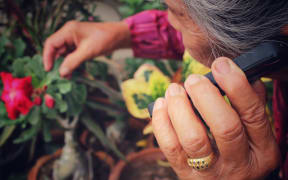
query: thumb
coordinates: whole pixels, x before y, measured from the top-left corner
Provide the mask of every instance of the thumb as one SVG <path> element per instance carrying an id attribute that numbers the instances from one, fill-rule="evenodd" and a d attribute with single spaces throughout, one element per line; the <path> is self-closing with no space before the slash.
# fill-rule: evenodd
<path id="1" fill-rule="evenodd" d="M 86 60 L 92 57 L 93 56 L 92 49 L 88 42 L 82 42 L 76 49 L 76 50 L 69 54 L 64 60 L 62 64 L 59 69 L 59 72 L 62 77 L 66 77 L 68 76 L 79 66 Z M 94 50 L 95 52 L 95 49 Z"/>
<path id="2" fill-rule="evenodd" d="M 260 80 L 255 81 L 252 85 L 252 87 L 261 100 L 262 100 L 263 104 L 266 104 L 266 89 L 264 83 Z"/>

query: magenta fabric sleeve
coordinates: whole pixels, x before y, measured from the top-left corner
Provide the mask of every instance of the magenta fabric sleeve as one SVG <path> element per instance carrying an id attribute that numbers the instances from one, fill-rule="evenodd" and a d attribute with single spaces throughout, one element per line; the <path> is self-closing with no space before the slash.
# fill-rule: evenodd
<path id="1" fill-rule="evenodd" d="M 160 59 L 164 58 L 169 59 L 182 59 L 184 51 L 184 46 L 183 46 L 181 33 L 177 31 L 169 24 L 168 19 L 168 14 L 166 11 L 154 10 L 147 10 L 130 17 L 124 20 L 129 26 L 131 37 L 132 48 L 134 53 L 134 56 L 139 57 L 145 58 Z"/>

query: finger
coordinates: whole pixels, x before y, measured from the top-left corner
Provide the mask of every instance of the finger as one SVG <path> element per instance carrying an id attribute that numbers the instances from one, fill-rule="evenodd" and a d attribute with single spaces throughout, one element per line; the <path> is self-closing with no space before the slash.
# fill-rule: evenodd
<path id="1" fill-rule="evenodd" d="M 61 49 L 64 45 L 64 47 L 67 45 L 72 45 L 73 43 L 73 35 L 72 37 L 71 33 L 68 33 L 67 26 L 64 26 L 64 27 L 52 35 L 45 41 L 43 55 L 43 62 L 45 70 L 47 71 L 51 70 L 57 51 L 57 49 Z"/>
<path id="2" fill-rule="evenodd" d="M 56 54 L 55 59 L 57 59 L 61 56 L 65 54 L 67 50 L 66 46 L 63 46 L 59 49 L 57 49 L 57 53 Z"/>
<path id="3" fill-rule="evenodd" d="M 211 145 L 204 126 L 194 112 L 184 89 L 182 86 L 181 86 L 174 83 L 169 86 L 165 97 L 168 103 L 168 113 L 174 128 L 176 132 L 179 139 L 180 143 L 187 154 L 191 158 L 200 158 L 205 157 L 212 153 Z"/>
<path id="4" fill-rule="evenodd" d="M 250 141 L 261 148 L 268 147 L 269 143 L 274 142 L 272 132 L 268 120 L 265 116 L 265 109 L 263 101 L 249 83 L 245 75 L 235 63 L 231 60 L 227 58 L 219 58 L 213 63 L 212 68 L 213 75 L 219 85 L 225 92 L 229 98 L 233 106 L 239 114 L 241 120 L 244 125 L 249 136 Z M 264 91 L 257 88 L 259 90 L 258 93 Z"/>
<path id="5" fill-rule="evenodd" d="M 87 42 L 82 42 L 77 49 L 66 57 L 60 67 L 59 71 L 61 76 L 64 77 L 70 75 L 73 71 L 75 69 L 84 61 L 92 56 L 92 50 L 90 46 L 89 48 L 89 43 Z"/>
<path id="6" fill-rule="evenodd" d="M 193 103 L 209 127 L 215 139 L 220 153 L 220 157 L 228 161 L 237 163 L 242 162 L 247 159 L 247 157 L 249 150 L 248 142 L 245 133 L 245 131 L 237 114 L 232 108 L 224 99 L 221 95 L 219 91 L 206 77 L 198 75 L 190 75 L 185 82 L 185 87 Z"/>
<path id="7" fill-rule="evenodd" d="M 169 118 L 167 110 L 167 104 L 164 98 L 159 98 L 155 103 L 153 111 L 152 125 L 154 134 L 161 149 L 167 159 L 175 170 L 179 173 L 187 170 L 186 157 L 186 156 L 178 140 L 177 136 Z M 191 171 L 191 169 L 188 170 Z"/>
<path id="8" fill-rule="evenodd" d="M 261 100 L 263 103 L 264 104 L 266 104 L 267 97 L 266 94 L 266 89 L 264 83 L 260 80 L 255 81 L 252 85 L 252 89 L 253 88 L 255 92 Z"/>

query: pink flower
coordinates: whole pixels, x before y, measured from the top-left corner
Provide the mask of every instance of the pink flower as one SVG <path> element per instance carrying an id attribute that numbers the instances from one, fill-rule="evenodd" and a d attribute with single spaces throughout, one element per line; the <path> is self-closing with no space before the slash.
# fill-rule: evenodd
<path id="1" fill-rule="evenodd" d="M 45 105 L 49 108 L 51 109 L 54 108 L 55 104 L 55 100 L 54 99 L 51 95 L 47 94 L 46 93 L 44 97 L 45 101 Z"/>
<path id="2" fill-rule="evenodd" d="M 19 78 L 13 78 L 12 74 L 10 73 L 1 72 L 0 76 L 1 76 L 3 84 L 4 84 L 4 89 L 1 96 L 1 100 L 5 103 L 6 110 L 8 114 L 8 117 L 13 120 L 19 117 L 20 113 L 24 115 L 28 114 L 28 113 L 33 106 L 34 105 L 32 101 L 31 100 L 31 96 L 33 91 L 32 82 L 31 84 L 32 79 L 31 77 Z"/>
<path id="3" fill-rule="evenodd" d="M 42 104 L 42 100 L 40 96 L 36 96 L 38 97 L 35 97 L 33 102 L 34 102 L 35 105 L 40 106 Z"/>

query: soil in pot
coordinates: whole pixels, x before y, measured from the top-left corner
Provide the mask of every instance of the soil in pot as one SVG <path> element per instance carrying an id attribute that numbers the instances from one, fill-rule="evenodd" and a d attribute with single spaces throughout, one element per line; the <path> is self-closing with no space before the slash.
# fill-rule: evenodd
<path id="1" fill-rule="evenodd" d="M 132 163 L 134 164 L 128 164 L 123 170 L 123 172 L 120 177 L 120 180 L 167 180 L 178 180 L 178 179 L 172 168 L 160 166 L 157 162 L 153 161 L 155 162 L 144 163 L 140 161 L 136 162 Z"/>
<path id="2" fill-rule="evenodd" d="M 164 163 L 166 158 L 159 148 L 149 148 L 136 153 L 130 153 L 126 158 L 128 162 L 128 163 L 124 161 L 119 161 L 117 164 L 113 169 L 109 177 L 109 180 L 178 180 L 178 178 L 172 168 L 167 166 L 167 163 Z"/>

